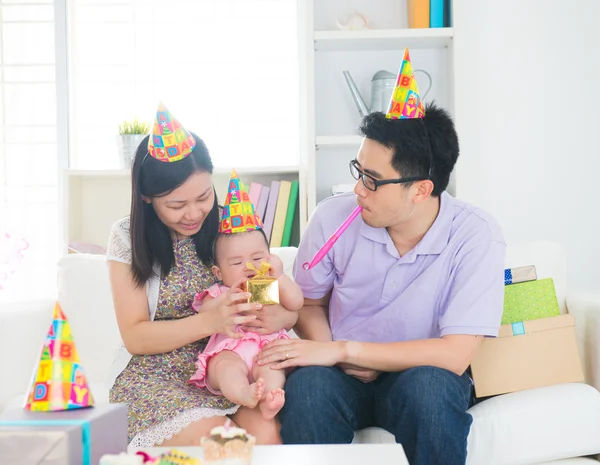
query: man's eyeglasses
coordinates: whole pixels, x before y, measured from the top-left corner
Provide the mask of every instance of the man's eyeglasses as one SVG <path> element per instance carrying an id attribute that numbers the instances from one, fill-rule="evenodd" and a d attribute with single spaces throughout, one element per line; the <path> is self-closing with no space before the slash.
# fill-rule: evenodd
<path id="1" fill-rule="evenodd" d="M 390 184 L 401 184 L 427 180 L 429 177 L 422 176 L 401 178 L 384 180 L 379 180 L 359 169 L 357 160 L 352 160 L 350 163 L 350 171 L 355 180 L 362 180 L 363 185 L 370 191 L 376 191 L 379 186 Z"/>

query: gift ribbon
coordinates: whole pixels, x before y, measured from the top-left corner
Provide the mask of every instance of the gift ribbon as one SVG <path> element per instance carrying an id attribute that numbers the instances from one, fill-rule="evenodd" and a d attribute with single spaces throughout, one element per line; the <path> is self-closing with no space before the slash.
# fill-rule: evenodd
<path id="1" fill-rule="evenodd" d="M 509 285 L 512 284 L 513 277 L 512 274 L 512 270 L 510 269 L 505 269 L 504 274 L 504 283 L 505 285 Z"/>
<path id="2" fill-rule="evenodd" d="M 82 420 L 31 420 L 9 421 L 0 421 L 0 427 L 5 426 L 14 427 L 12 426 L 20 427 L 43 426 L 80 426 L 82 431 L 82 444 L 83 448 L 82 461 L 82 465 L 91 465 L 91 430 L 89 421 L 81 419 Z"/>
<path id="3" fill-rule="evenodd" d="M 514 336 L 519 335 L 524 335 L 525 333 L 524 323 L 521 321 L 522 322 L 518 322 L 512 323 L 512 331 Z"/>
<path id="4" fill-rule="evenodd" d="M 260 268 L 257 269 L 252 262 L 247 262 L 246 265 L 247 268 L 252 270 L 256 272 L 257 273 L 255 277 L 261 277 L 268 276 L 268 273 L 270 269 L 270 267 L 269 263 L 263 261 L 260 265 Z"/>

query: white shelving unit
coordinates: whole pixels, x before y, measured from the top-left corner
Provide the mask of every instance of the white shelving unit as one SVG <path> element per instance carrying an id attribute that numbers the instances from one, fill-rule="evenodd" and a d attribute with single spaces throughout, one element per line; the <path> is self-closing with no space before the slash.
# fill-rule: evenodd
<path id="1" fill-rule="evenodd" d="M 398 50 L 407 47 L 411 49 L 420 49 L 443 48 L 449 46 L 453 38 L 453 28 L 438 28 L 436 29 L 401 29 L 346 31 L 314 31 L 314 46 L 316 51 L 365 51 Z"/>
<path id="2" fill-rule="evenodd" d="M 317 203 L 330 195 L 332 185 L 354 183 L 348 168 L 349 161 L 354 158 L 362 140 L 356 132 L 361 119 L 342 73 L 343 69 L 349 71 L 365 101 L 370 104 L 370 79 L 379 69 L 397 73 L 405 46 L 409 48 L 413 68 L 426 70 L 432 76 L 432 86 L 424 102 L 433 100 L 454 114 L 454 28 L 407 29 L 407 2 L 400 0 L 307 0 L 298 3 L 299 31 L 301 106 L 300 179 L 304 181 L 305 192 L 301 192 L 301 202 L 305 202 L 306 217 L 309 218 Z M 338 24 L 356 11 L 368 18 L 370 29 L 353 31 L 339 29 Z M 428 82 L 420 72 L 416 74 L 422 96 L 427 89 Z M 455 190 L 451 179 L 450 192 Z"/>
<path id="3" fill-rule="evenodd" d="M 113 223 L 124 216 L 129 214 L 131 202 L 131 183 L 130 170 L 74 170 L 64 171 L 63 198 L 64 225 L 63 232 L 63 244 L 84 243 L 105 246 Z M 248 186 L 252 181 L 268 185 L 274 180 L 298 180 L 299 166 L 280 166 L 263 168 L 247 167 L 237 168 L 236 171 Z M 217 168 L 213 171 L 213 181 L 221 202 L 225 199 L 230 170 Z M 295 231 L 294 235 L 299 236 L 300 231 Z M 305 225 L 300 220 L 300 229 Z"/>

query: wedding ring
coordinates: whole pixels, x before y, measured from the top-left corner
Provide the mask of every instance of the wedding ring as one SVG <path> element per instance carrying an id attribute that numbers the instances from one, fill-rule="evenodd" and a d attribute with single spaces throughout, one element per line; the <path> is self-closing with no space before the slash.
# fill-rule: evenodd
<path id="1" fill-rule="evenodd" d="M 289 358 L 289 354 L 287 351 L 285 354 L 285 359 L 288 360 Z"/>

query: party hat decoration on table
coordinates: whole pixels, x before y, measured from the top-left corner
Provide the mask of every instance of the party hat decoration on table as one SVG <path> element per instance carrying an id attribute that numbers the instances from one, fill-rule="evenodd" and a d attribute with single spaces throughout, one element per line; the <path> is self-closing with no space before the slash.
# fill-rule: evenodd
<path id="1" fill-rule="evenodd" d="M 220 233 L 236 233 L 261 229 L 263 226 L 261 220 L 255 212 L 255 209 L 244 186 L 240 180 L 235 170 L 232 170 L 231 176 L 229 182 L 228 191 L 222 212 L 219 230 Z"/>
<path id="2" fill-rule="evenodd" d="M 395 88 L 386 114 L 386 118 L 391 119 L 404 119 L 423 118 L 425 114 L 423 103 L 419 94 L 418 85 L 413 72 L 408 49 L 405 49 L 403 59 L 398 74 Z"/>
<path id="3" fill-rule="evenodd" d="M 176 162 L 188 156 L 192 151 L 195 146 L 196 142 L 194 138 L 179 122 L 162 103 L 160 103 L 157 112 L 152 132 L 149 138 L 148 145 L 148 151 L 151 156 L 160 161 L 167 162 Z"/>
<path id="4" fill-rule="evenodd" d="M 70 325 L 60 306 L 57 301 L 54 308 L 53 320 L 43 346 L 40 359 L 34 370 L 31 387 L 27 395 L 25 409 L 33 411 L 57 411 L 74 409 L 93 406 L 93 400 L 84 371 L 81 365 L 71 332 Z"/>

